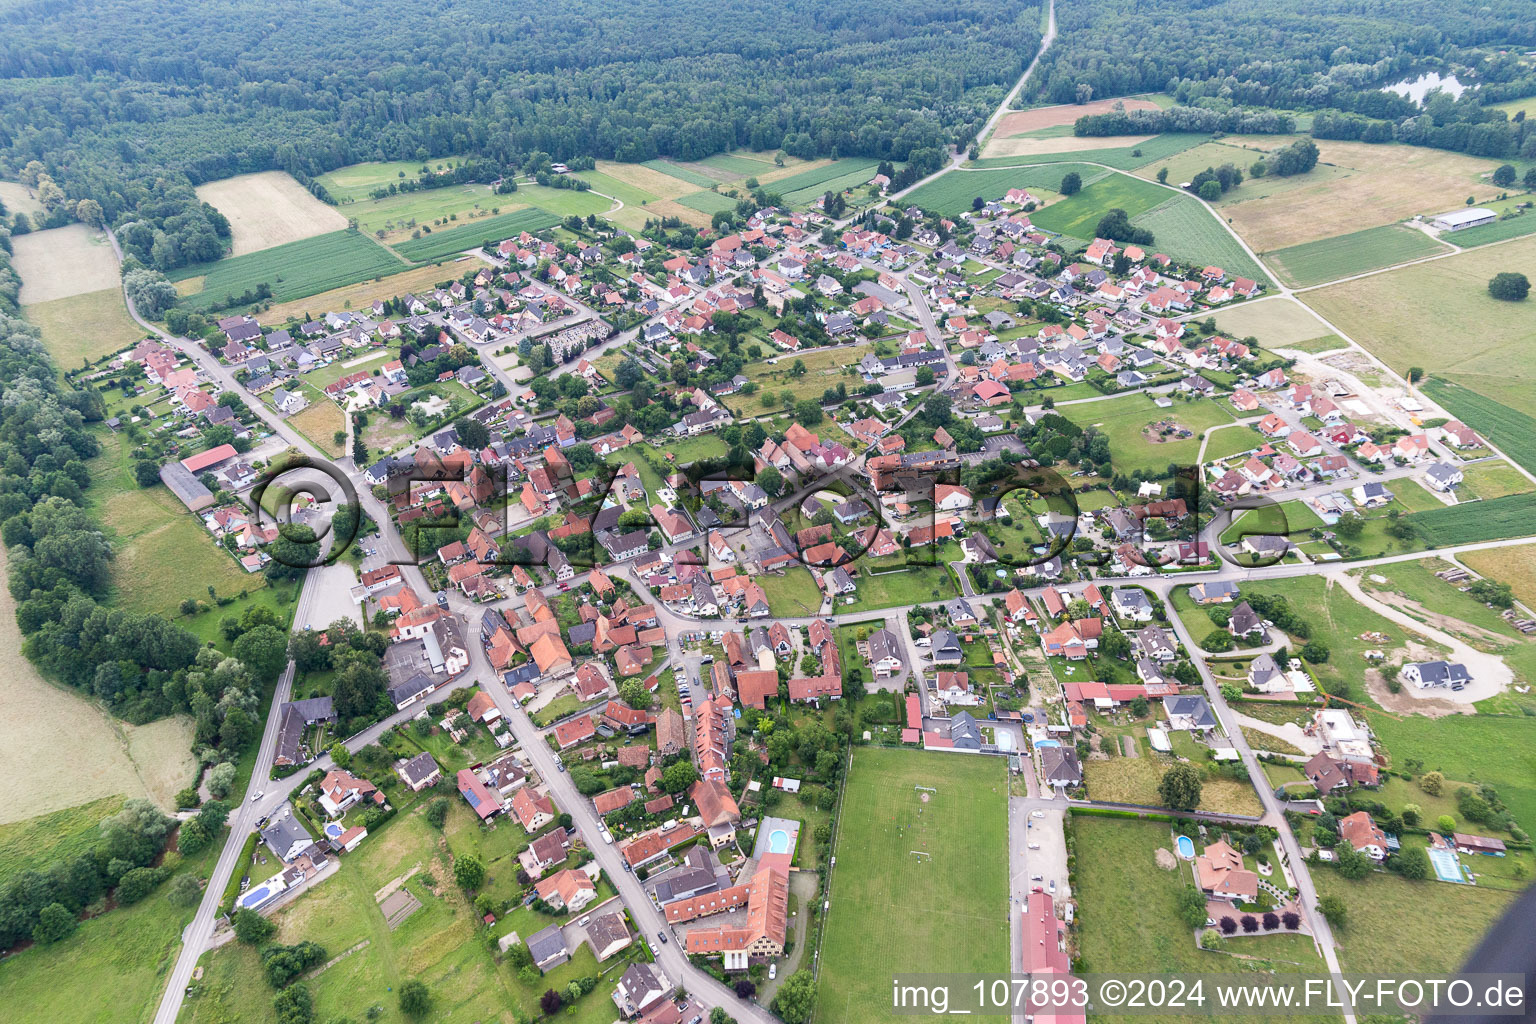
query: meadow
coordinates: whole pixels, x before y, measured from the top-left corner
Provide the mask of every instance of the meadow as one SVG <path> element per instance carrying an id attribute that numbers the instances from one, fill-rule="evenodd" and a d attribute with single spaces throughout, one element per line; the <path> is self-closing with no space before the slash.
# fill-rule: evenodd
<path id="1" fill-rule="evenodd" d="M 822 940 L 816 1019 L 851 1024 L 886 1020 L 891 972 L 1003 972 L 1008 970 L 1010 914 L 1008 894 L 1007 781 L 1002 763 L 993 759 L 889 749 L 858 748 L 853 751 L 836 834 L 836 864 L 830 882 L 830 905 Z M 963 881 L 953 873 L 959 864 L 965 864 Z"/>
<path id="2" fill-rule="evenodd" d="M 1233 418 L 1224 402 L 1203 399 L 1190 402 L 1177 402 L 1169 409 L 1159 409 L 1147 395 L 1135 394 L 1099 402 L 1061 406 L 1056 411 L 1080 426 L 1094 426 L 1107 436 L 1115 469 L 1128 475 L 1136 470 L 1159 473 L 1171 463 L 1193 465 L 1198 458 L 1201 442 L 1200 435 L 1213 426 L 1232 422 Z M 1170 420 L 1192 431 L 1194 435 L 1187 439 L 1154 443 L 1144 432 L 1144 428 L 1163 420 Z"/>
<path id="3" fill-rule="evenodd" d="M 1480 201 L 1492 198 L 1500 191 L 1481 175 L 1493 170 L 1497 162 L 1446 151 L 1399 144 L 1373 144 L 1333 140 L 1316 140 L 1320 155 L 1317 169 L 1290 180 L 1295 183 L 1275 194 L 1230 205 L 1222 210 L 1236 229 L 1257 251 L 1268 252 L 1336 235 L 1340 225 L 1360 229 L 1399 222 L 1420 214 L 1432 214 L 1462 207 L 1470 194 Z M 1289 145 L 1297 136 L 1233 136 L 1225 142 L 1268 152 Z"/>
<path id="4" fill-rule="evenodd" d="M 322 184 L 336 201 L 344 207 L 350 203 L 368 198 L 371 190 L 407 179 L 420 178 L 424 170 L 446 170 L 456 165 L 461 157 L 437 158 L 434 164 L 418 160 L 370 161 L 344 166 L 318 176 L 316 180 Z"/>
<path id="5" fill-rule="evenodd" d="M 1517 271 L 1536 279 L 1536 235 L 1517 240 L 1310 291 L 1304 294 L 1304 301 L 1401 375 L 1414 365 L 1437 371 L 1435 375 L 1515 409 L 1536 408 L 1536 363 L 1529 359 L 1529 322 L 1517 305 L 1490 298 L 1485 285 L 1499 271 Z M 1454 339 L 1455 361 L 1446 363 L 1447 339 Z"/>
<path id="6" fill-rule="evenodd" d="M 0 879 L 8 879 L 25 869 L 39 869 L 55 860 L 68 859 L 88 853 L 100 838 L 100 823 L 121 809 L 125 797 L 116 795 L 103 797 L 78 805 L 0 826 Z"/>
<path id="7" fill-rule="evenodd" d="M 40 329 L 43 342 L 61 368 L 70 369 L 119 351 L 136 343 L 146 333 L 128 314 L 121 289 L 114 287 L 31 305 L 25 308 L 25 315 Z"/>
<path id="8" fill-rule="evenodd" d="M 478 248 L 487 241 L 494 242 L 519 235 L 522 231 L 535 232 L 557 225 L 561 217 L 538 208 L 524 209 L 476 220 L 460 226 L 432 232 L 394 245 L 392 249 L 407 260 L 418 263 L 431 262 Z M 605 210 L 609 205 L 606 200 L 593 196 Z"/>
<path id="9" fill-rule="evenodd" d="M 191 283 L 195 277 L 199 287 L 186 295 L 189 305 L 206 308 L 224 303 L 231 297 L 237 298 L 264 283 L 271 287 L 273 301 L 284 302 L 393 273 L 403 268 L 402 262 L 387 250 L 357 231 L 342 230 L 269 248 L 262 251 L 183 268 L 171 273 L 172 280 Z"/>
<path id="10" fill-rule="evenodd" d="M 1145 806 L 1165 806 L 1157 790 L 1163 775 L 1173 764 L 1165 756 L 1153 753 L 1143 730 L 1137 729 L 1131 738 L 1138 748 L 1138 757 L 1118 755 L 1106 760 L 1089 760 L 1084 763 L 1085 783 L 1093 801 L 1138 804 Z M 1258 816 L 1263 813 L 1262 804 L 1250 783 L 1211 776 L 1203 780 L 1199 809 L 1203 811 Z"/>
<path id="11" fill-rule="evenodd" d="M 332 458 L 340 458 L 348 454 L 344 445 L 337 445 L 334 440 L 335 432 L 347 430 L 346 417 L 340 406 L 312 388 L 308 388 L 306 394 L 311 404 L 288 418 L 288 423 L 319 448 Z"/>
<path id="12" fill-rule="evenodd" d="M 640 165 L 692 185 L 702 188 L 708 188 L 715 184 L 717 179 L 692 169 L 667 160 L 657 159 L 644 162 Z"/>
<path id="13" fill-rule="evenodd" d="M 1536 418 L 1518 409 L 1511 408 L 1459 384 L 1431 377 L 1420 385 L 1426 395 L 1502 450 L 1506 455 L 1529 471 L 1536 472 Z"/>
<path id="14" fill-rule="evenodd" d="M 621 226 L 637 230 L 642 229 L 646 221 L 675 216 L 696 227 L 708 226 L 709 222 L 708 212 L 701 213 L 699 209 L 679 202 L 681 197 L 696 193 L 697 186 L 681 178 L 646 165 L 614 163 L 602 160 L 595 171 L 580 172 L 577 176 L 589 182 L 594 189 L 612 197 L 623 204 L 623 208 L 608 215 L 608 219 Z M 712 180 L 705 185 L 714 185 Z"/>
<path id="15" fill-rule="evenodd" d="M 237 256 L 346 228 L 348 216 L 315 198 L 306 188 L 284 171 L 265 171 L 213 181 L 199 186 L 195 189 L 199 199 L 211 205 L 229 220 L 232 237 L 230 255 Z"/>
<path id="16" fill-rule="evenodd" d="M 1165 187 L 1121 174 L 1114 174 L 1090 184 L 1086 184 L 1078 193 L 1033 214 L 1032 221 L 1038 227 L 1086 241 L 1094 238 L 1098 221 L 1112 209 L 1122 209 L 1133 218 L 1167 201 L 1171 195 Z"/>
<path id="17" fill-rule="evenodd" d="M 953 217 L 972 208 L 973 199 L 979 197 L 985 200 L 1001 199 L 1009 190 L 1016 187 L 1057 189 L 1065 173 L 1077 171 L 1086 185 L 1109 174 L 1103 169 L 1080 163 L 1061 163 L 1039 166 L 1005 166 L 980 170 L 964 169 L 943 175 L 915 190 L 905 198 L 908 203 L 943 216 Z"/>
<path id="18" fill-rule="evenodd" d="M 1450 252 L 1451 248 L 1436 241 L 1421 231 L 1397 224 L 1376 227 L 1306 243 L 1267 253 L 1265 257 L 1288 284 L 1298 287 L 1312 286 L 1436 254 Z"/>
<path id="19" fill-rule="evenodd" d="M 1209 137 L 1203 134 L 1167 133 L 1155 136 L 1090 137 L 996 140 L 987 147 L 982 158 L 969 165 L 984 168 L 1081 161 L 1130 172 L 1202 144 Z"/>
<path id="20" fill-rule="evenodd" d="M 1524 492 L 1532 489 L 1532 482 L 1519 470 L 1501 459 L 1491 462 L 1481 462 L 1465 467 L 1462 488 L 1473 496 L 1486 500 Z"/>
<path id="21" fill-rule="evenodd" d="M 803 356 L 783 355 L 773 357 L 774 363 L 766 360 L 747 364 L 741 372 L 758 385 L 758 392 L 751 395 L 738 393 L 723 398 L 724 404 L 739 415 L 756 415 L 781 407 L 780 398 L 784 391 L 792 392 L 796 401 L 813 398 L 819 401 L 827 388 L 834 388 L 840 383 L 848 385 L 850 391 L 856 391 L 861 382 L 857 376 L 850 377 L 845 372 L 858 364 L 871 347 L 866 343 L 847 346 L 833 346 L 810 352 Z M 806 372 L 797 378 L 792 371 L 796 363 L 803 363 Z M 764 397 L 772 397 L 770 407 L 762 404 Z"/>
<path id="22" fill-rule="evenodd" d="M 1298 347 L 1313 340 L 1331 338 L 1330 347 L 1337 347 L 1343 344 L 1311 310 L 1289 297 L 1277 296 L 1228 306 L 1214 313 L 1218 332 L 1225 336 L 1238 339 L 1255 338 L 1261 346 L 1267 349 Z"/>
<path id="23" fill-rule="evenodd" d="M 24 213 L 30 218 L 46 215 L 43 207 L 34 197 L 30 188 L 18 182 L 0 180 L 0 201 L 10 214 Z"/>
<path id="24" fill-rule="evenodd" d="M 20 303 L 25 306 L 120 287 L 119 266 L 108 240 L 102 232 L 79 223 L 15 236 L 11 239 L 14 269 L 21 279 Z"/>
<path id="25" fill-rule="evenodd" d="M 803 567 L 791 567 L 783 575 L 767 574 L 756 577 L 756 581 L 763 587 L 769 602 L 771 614 L 780 618 L 818 614 L 822 601 L 822 592 L 810 570 Z"/>
<path id="26" fill-rule="evenodd" d="M 676 201 L 682 205 L 710 216 L 722 210 L 734 210 L 738 200 L 713 191 L 706 190 L 685 195 Z"/>
<path id="27" fill-rule="evenodd" d="M 528 204 L 515 195 L 495 195 L 487 185 L 463 184 L 399 194 L 379 199 L 364 198 L 343 207 L 348 218 L 355 219 L 363 232 L 390 243 L 407 239 L 414 228 L 424 224 L 436 230 L 456 222 L 467 222 L 493 215 L 491 210 L 508 211 Z"/>
<path id="28" fill-rule="evenodd" d="M 1150 210 L 1132 217 L 1133 225 L 1152 231 L 1155 237 L 1154 249 L 1188 262 L 1221 267 L 1230 276 L 1243 276 L 1264 284 L 1269 284 L 1269 277 L 1247 253 L 1238 240 L 1201 202 L 1186 194 L 1164 193 L 1168 198 Z"/>

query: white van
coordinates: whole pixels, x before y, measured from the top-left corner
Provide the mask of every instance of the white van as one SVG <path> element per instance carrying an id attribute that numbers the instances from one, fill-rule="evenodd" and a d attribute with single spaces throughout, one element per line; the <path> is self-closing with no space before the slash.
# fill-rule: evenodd
<path id="1" fill-rule="evenodd" d="M 605 844 L 610 845 L 613 843 L 613 838 L 610 832 L 607 828 L 602 828 L 601 831 L 602 837 Z"/>

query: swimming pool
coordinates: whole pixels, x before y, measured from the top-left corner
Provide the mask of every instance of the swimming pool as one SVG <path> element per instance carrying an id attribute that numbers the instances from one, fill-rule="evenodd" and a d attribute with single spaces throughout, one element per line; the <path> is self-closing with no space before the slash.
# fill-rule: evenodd
<path id="1" fill-rule="evenodd" d="M 1042 739 L 1035 742 L 1036 749 L 1051 748 L 1060 747 L 1060 741 L 1053 739 Z"/>
<path id="2" fill-rule="evenodd" d="M 238 907 L 247 909 L 259 907 L 270 899 L 273 893 L 269 885 L 260 885 L 241 896 L 238 902 Z"/>
<path id="3" fill-rule="evenodd" d="M 1195 854 L 1195 849 L 1192 841 L 1189 836 L 1179 835 L 1176 844 L 1179 855 L 1186 860 L 1190 860 L 1194 858 Z"/>
<path id="4" fill-rule="evenodd" d="M 770 853 L 778 854 L 789 853 L 791 846 L 791 839 L 787 831 L 780 829 L 775 829 L 768 835 L 768 849 Z"/>
<path id="5" fill-rule="evenodd" d="M 344 830 L 340 824 L 335 822 L 328 822 L 324 827 L 324 831 L 327 837 L 334 839 L 338 839 L 343 834 Z"/>
<path id="6" fill-rule="evenodd" d="M 1464 883 L 1460 862 L 1454 850 L 1443 848 L 1432 848 L 1427 851 L 1438 880 L 1455 883 Z"/>

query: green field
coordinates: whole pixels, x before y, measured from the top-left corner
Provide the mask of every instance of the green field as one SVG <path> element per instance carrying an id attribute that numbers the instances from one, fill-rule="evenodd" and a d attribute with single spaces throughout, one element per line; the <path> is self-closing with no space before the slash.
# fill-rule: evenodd
<path id="1" fill-rule="evenodd" d="M 1389 224 L 1280 249 L 1265 255 L 1278 272 L 1291 286 L 1304 287 L 1366 272 L 1451 250 L 1422 232 L 1399 224 Z"/>
<path id="2" fill-rule="evenodd" d="M 1481 887 L 1409 880 L 1390 873 L 1373 873 L 1357 881 L 1344 880 L 1335 870 L 1320 867 L 1312 872 L 1319 895 L 1338 895 L 1347 905 L 1347 922 L 1333 931 L 1342 968 L 1352 974 L 1412 974 L 1415 978 L 1454 973 L 1514 898 L 1513 894 Z M 1406 936 L 1434 933 L 1435 942 L 1392 941 L 1389 936 Z"/>
<path id="3" fill-rule="evenodd" d="M 1452 233 L 1446 236 L 1450 240 L 1462 248 L 1474 247 L 1518 237 L 1536 232 L 1536 216 L 1525 214 L 1497 222 Z"/>
<path id="4" fill-rule="evenodd" d="M 338 203 L 366 200 L 372 190 L 405 180 L 420 178 L 424 165 L 433 170 L 454 165 L 460 160 L 456 157 L 425 161 L 372 161 L 345 166 L 318 176 L 318 180 Z"/>
<path id="5" fill-rule="evenodd" d="M 708 188 L 717 183 L 714 179 L 666 160 L 656 159 L 643 162 L 643 166 L 702 188 Z"/>
<path id="6" fill-rule="evenodd" d="M 1160 474 L 1170 463 L 1192 465 L 1198 460 L 1202 432 L 1218 424 L 1230 423 L 1233 419 L 1225 403 L 1213 400 L 1177 401 L 1169 409 L 1159 409 L 1147 395 L 1133 394 L 1105 401 L 1058 407 L 1056 411 L 1080 426 L 1094 426 L 1108 437 L 1114 469 L 1127 474 L 1139 469 Z M 1143 428 L 1162 420 L 1170 420 L 1194 432 L 1191 438 L 1155 443 L 1143 433 Z M 1227 430 L 1214 435 L 1218 442 Z"/>
<path id="7" fill-rule="evenodd" d="M 705 190 L 684 196 L 676 200 L 680 204 L 710 215 L 720 211 L 733 211 L 738 200 L 720 194 L 712 191 Z"/>
<path id="8" fill-rule="evenodd" d="M 1007 972 L 1009 961 L 1009 929 L 1016 926 L 1008 898 L 1007 782 L 1003 765 L 995 759 L 889 749 L 857 748 L 853 754 L 836 835 L 837 864 L 830 879 L 830 907 L 822 943 L 815 1019 L 826 1024 L 861 1024 L 889 1019 L 890 979 L 893 972 Z M 933 787 L 925 804 L 915 786 Z M 957 877 L 952 868 L 964 864 L 963 877 Z"/>
<path id="9" fill-rule="evenodd" d="M 1536 534 L 1536 492 L 1509 495 L 1495 499 L 1414 513 L 1410 518 L 1429 544 L 1439 546 L 1474 543 Z"/>
<path id="10" fill-rule="evenodd" d="M 178 269 L 169 276 L 178 281 L 202 277 L 201 289 L 185 298 L 192 306 L 205 307 L 245 293 L 264 283 L 272 288 L 272 299 L 280 303 L 401 271 L 402 261 L 358 231 L 342 230 L 243 255 Z"/>
<path id="11" fill-rule="evenodd" d="M 381 199 L 362 198 L 341 208 L 349 218 L 357 220 L 360 229 L 369 234 L 385 231 L 397 236 L 420 224 L 436 228 L 434 221 L 452 216 L 459 222 L 469 222 L 472 213 L 490 216 L 491 207 L 511 206 L 517 199 L 494 195 L 488 185 L 466 184 L 399 194 Z"/>
<path id="12" fill-rule="evenodd" d="M 1091 184 L 1087 184 L 1076 194 L 1032 214 L 1032 221 L 1036 226 L 1078 239 L 1087 240 L 1094 238 L 1098 221 L 1113 208 L 1122 209 L 1133 218 L 1167 201 L 1172 193 L 1162 186 L 1126 175 L 1116 173 Z"/>
<path id="13" fill-rule="evenodd" d="M 829 190 L 841 190 L 869 180 L 879 162 L 868 158 L 843 158 L 824 166 L 813 168 L 773 182 L 766 189 L 778 195 L 787 203 L 792 204 L 813 202 L 819 196 Z M 858 175 L 864 175 L 861 182 Z"/>
<path id="14" fill-rule="evenodd" d="M 1536 418 L 1523 411 L 1509 407 L 1464 386 L 1432 377 L 1420 384 L 1423 392 L 1453 415 L 1501 449 L 1511 459 L 1531 472 L 1536 472 Z"/>
<path id="15" fill-rule="evenodd" d="M 515 236 L 524 231 L 535 232 L 557 225 L 560 219 L 556 214 L 534 207 L 474 221 L 458 227 L 435 232 L 394 245 L 395 250 L 408 260 L 419 263 L 430 262 L 468 250 L 477 248 L 485 241 L 498 241 Z M 604 200 L 601 205 L 605 210 L 609 204 Z"/>
<path id="16" fill-rule="evenodd" d="M 1147 212 L 1132 217 L 1134 225 L 1152 231 L 1156 240 L 1153 247 L 1178 259 L 1198 264 L 1219 266 L 1232 276 L 1244 276 L 1266 285 L 1270 279 L 1246 252 L 1236 237 L 1200 202 L 1187 194 L 1176 194 Z"/>
<path id="17" fill-rule="evenodd" d="M 1475 780 L 1493 785 L 1522 827 L 1528 831 L 1536 826 L 1536 719 L 1522 716 L 1454 715 L 1433 719 L 1415 715 L 1397 718 L 1380 713 L 1369 713 L 1366 720 L 1379 742 L 1391 753 L 1395 765 L 1409 758 L 1422 759 L 1426 771 L 1439 770 L 1449 779 Z"/>
<path id="18" fill-rule="evenodd" d="M 1531 481 L 1515 467 L 1502 460 L 1482 462 L 1465 467 L 1462 487 L 1473 496 L 1484 499 L 1489 499 L 1527 491 L 1532 488 Z"/>
<path id="19" fill-rule="evenodd" d="M 1210 433 L 1203 458 L 1205 462 L 1215 461 L 1258 448 L 1263 444 L 1265 439 L 1252 426 L 1233 426 Z"/>
<path id="20" fill-rule="evenodd" d="M 983 158 L 973 162 L 970 166 L 986 168 L 1081 161 L 1100 164 L 1122 170 L 1130 170 L 1168 158 L 1205 142 L 1209 136 L 1193 133 L 1165 133 L 1133 146 L 1083 150 L 1048 154 L 1034 154 Z M 1029 137 L 1059 137 L 1072 134 L 1071 126 L 1059 126 L 1025 134 Z"/>
<path id="21" fill-rule="evenodd" d="M 772 161 L 731 154 L 716 154 L 705 159 L 699 163 L 746 178 L 760 175 L 776 168 Z"/>
<path id="22" fill-rule="evenodd" d="M 915 190 L 906 197 L 906 201 L 923 209 L 944 216 L 954 216 L 971 209 L 974 198 L 979 197 L 985 200 L 999 199 L 1014 187 L 1057 189 L 1066 173 L 1077 171 L 1085 185 L 1108 174 L 1103 169 L 1080 163 L 1036 166 L 1007 166 L 981 170 L 959 170 L 947 173 Z"/>
<path id="23" fill-rule="evenodd" d="M 756 581 L 762 586 L 768 598 L 771 614 L 778 619 L 818 614 L 822 601 L 822 592 L 810 570 L 803 567 L 791 567 L 784 575 L 766 574 L 756 577 Z"/>
<path id="24" fill-rule="evenodd" d="M 101 798 L 87 803 L 0 826 L 0 879 L 11 879 L 25 869 L 41 869 L 53 861 L 69 859 L 89 852 L 100 838 L 100 822 L 121 808 L 124 799 L 121 795 Z"/>
<path id="25" fill-rule="evenodd" d="M 69 370 L 132 345 L 147 333 L 128 315 L 121 289 L 115 288 L 76 295 L 27 306 L 24 315 L 40 329 L 42 341 L 61 370 Z"/>

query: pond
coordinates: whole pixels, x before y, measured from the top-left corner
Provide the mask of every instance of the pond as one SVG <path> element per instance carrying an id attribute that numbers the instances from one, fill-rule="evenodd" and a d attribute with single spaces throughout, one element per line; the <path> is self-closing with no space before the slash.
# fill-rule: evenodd
<path id="1" fill-rule="evenodd" d="M 1427 95 L 1435 89 L 1440 89 L 1454 98 L 1458 98 L 1468 89 L 1453 75 L 1443 76 L 1436 72 L 1427 72 L 1412 80 L 1406 80 L 1384 87 L 1384 91 L 1392 92 L 1421 104 Z"/>

